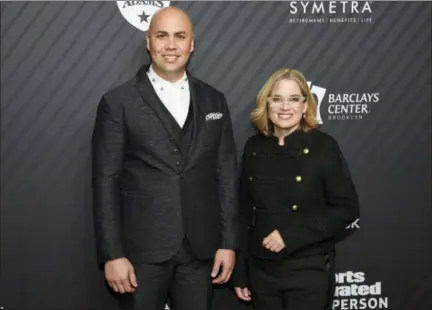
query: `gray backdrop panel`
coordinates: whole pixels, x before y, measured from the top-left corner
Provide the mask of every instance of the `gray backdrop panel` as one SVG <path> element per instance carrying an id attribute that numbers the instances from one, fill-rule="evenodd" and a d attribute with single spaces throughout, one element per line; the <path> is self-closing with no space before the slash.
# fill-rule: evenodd
<path id="1" fill-rule="evenodd" d="M 369 23 L 293 23 L 289 19 L 315 15 L 303 11 L 300 2 L 172 2 L 189 13 L 196 27 L 196 50 L 189 68 L 192 73 L 225 93 L 231 110 L 239 155 L 245 141 L 253 132 L 249 122 L 249 113 L 254 106 L 256 93 L 272 71 L 282 67 L 294 67 L 305 73 L 318 99 L 325 91 L 320 107 L 324 130 L 337 138 L 350 166 L 360 196 L 362 219 L 352 226 L 358 232 L 339 245 L 337 271 L 340 278 L 353 272 L 363 272 L 364 284 L 374 286 L 367 296 L 336 296 L 335 309 L 379 309 L 379 305 L 392 310 L 431 309 L 431 33 L 431 2 L 370 2 L 372 12 L 361 15 L 372 19 Z M 148 61 L 144 43 L 144 33 L 131 26 L 121 15 L 115 2 L 1 2 L 1 278 L 0 305 L 7 309 L 117 309 L 116 305 L 106 289 L 95 259 L 91 204 L 90 167 L 90 142 L 96 107 L 102 93 L 130 78 L 141 64 Z M 216 295 L 214 309 L 250 309 L 237 301 L 229 289 L 218 289 Z M 353 16 L 342 12 L 341 3 L 336 4 L 339 13 L 333 15 L 326 3 L 326 18 Z M 351 285 L 346 277 L 339 285 Z"/>

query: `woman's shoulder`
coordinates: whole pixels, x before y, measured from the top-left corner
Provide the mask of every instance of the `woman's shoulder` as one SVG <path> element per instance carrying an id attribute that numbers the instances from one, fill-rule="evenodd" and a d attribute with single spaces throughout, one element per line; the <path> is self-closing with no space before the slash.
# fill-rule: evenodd
<path id="1" fill-rule="evenodd" d="M 259 145 L 266 141 L 270 138 L 260 133 L 256 133 L 248 138 L 245 143 L 245 148 L 248 148 Z"/>
<path id="2" fill-rule="evenodd" d="M 329 133 L 327 133 L 319 129 L 315 128 L 316 129 L 312 129 L 306 133 L 308 137 L 312 140 L 313 143 L 317 145 L 323 150 L 338 150 L 339 146 L 337 140 Z"/>

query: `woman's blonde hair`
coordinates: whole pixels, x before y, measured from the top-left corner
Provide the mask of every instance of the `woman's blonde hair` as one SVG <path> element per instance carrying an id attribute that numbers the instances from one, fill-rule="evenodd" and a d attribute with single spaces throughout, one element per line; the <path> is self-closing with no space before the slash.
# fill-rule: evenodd
<path id="1" fill-rule="evenodd" d="M 307 109 L 300 123 L 300 127 L 303 131 L 307 131 L 318 126 L 318 122 L 316 119 L 316 101 L 309 88 L 306 80 L 302 73 L 294 69 L 286 69 L 281 69 L 273 73 L 263 86 L 259 92 L 256 99 L 256 107 L 251 114 L 251 121 L 258 131 L 267 136 L 271 134 L 273 127 L 273 125 L 269 118 L 267 99 L 270 95 L 276 83 L 285 79 L 295 81 L 299 86 L 303 96 L 307 97 Z"/>

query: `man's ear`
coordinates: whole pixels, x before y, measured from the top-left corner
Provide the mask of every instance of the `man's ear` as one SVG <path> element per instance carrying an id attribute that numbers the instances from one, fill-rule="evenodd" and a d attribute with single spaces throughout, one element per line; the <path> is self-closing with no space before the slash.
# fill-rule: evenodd
<path id="1" fill-rule="evenodd" d="M 147 32 L 146 37 L 146 47 L 149 52 L 150 50 L 150 42 L 149 35 Z"/>
<path id="2" fill-rule="evenodd" d="M 194 36 L 191 42 L 191 46 L 190 51 L 192 53 L 194 51 L 195 43 L 195 39 Z"/>

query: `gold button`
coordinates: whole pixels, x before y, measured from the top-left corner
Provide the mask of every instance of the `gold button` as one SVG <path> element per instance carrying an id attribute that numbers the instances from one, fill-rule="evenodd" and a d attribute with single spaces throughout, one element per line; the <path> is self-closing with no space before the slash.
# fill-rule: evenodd
<path id="1" fill-rule="evenodd" d="M 293 205 L 292 208 L 293 211 L 295 211 L 299 208 L 298 207 L 297 205 Z"/>
<path id="2" fill-rule="evenodd" d="M 301 176 L 296 176 L 296 180 L 297 182 L 301 182 L 302 178 Z"/>
<path id="3" fill-rule="evenodd" d="M 310 149 L 306 148 L 303 150 L 304 154 L 308 154 L 309 152 L 309 150 Z"/>

